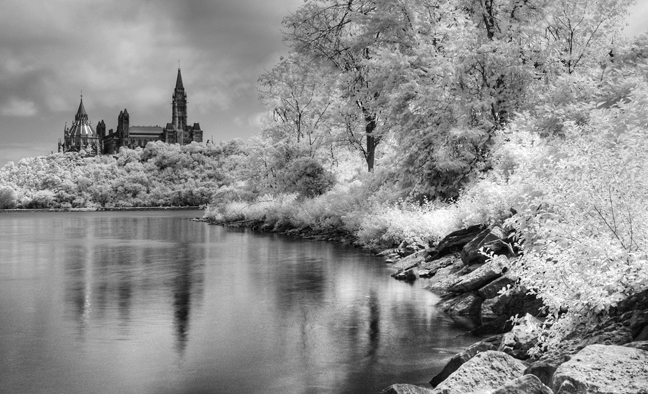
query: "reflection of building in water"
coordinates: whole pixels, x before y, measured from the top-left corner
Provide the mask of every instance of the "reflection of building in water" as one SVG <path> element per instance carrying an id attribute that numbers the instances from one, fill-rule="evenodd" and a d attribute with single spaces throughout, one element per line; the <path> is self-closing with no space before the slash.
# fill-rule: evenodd
<path id="1" fill-rule="evenodd" d="M 177 249 L 178 255 L 174 260 L 176 262 L 175 267 L 175 279 L 173 289 L 174 322 L 176 330 L 178 351 L 182 353 L 185 349 L 188 337 L 190 312 L 191 310 L 191 303 L 192 287 L 194 280 L 194 274 L 193 270 L 194 262 L 188 245 L 183 244 Z"/>
<path id="2" fill-rule="evenodd" d="M 118 122 L 116 130 L 110 129 L 107 133 L 105 123 L 102 119 L 96 126 L 96 131 L 92 128 L 83 104 L 82 97 L 74 122 L 70 128 L 65 127 L 63 141 L 59 140 L 58 152 L 82 152 L 88 155 L 111 154 L 118 152 L 121 147 L 133 148 L 146 146 L 149 141 L 161 141 L 171 144 L 179 144 L 184 145 L 193 142 L 203 142 L 203 132 L 200 127 L 199 123 L 188 125 L 187 106 L 187 95 L 184 88 L 180 69 L 178 69 L 176 84 L 172 98 L 172 111 L 171 122 L 167 123 L 165 127 L 157 126 L 130 126 L 130 115 L 126 108 L 118 114 Z"/>

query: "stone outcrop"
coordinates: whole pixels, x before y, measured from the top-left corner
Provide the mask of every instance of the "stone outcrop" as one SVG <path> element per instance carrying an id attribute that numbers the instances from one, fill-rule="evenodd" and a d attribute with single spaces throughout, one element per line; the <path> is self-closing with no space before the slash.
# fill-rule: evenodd
<path id="1" fill-rule="evenodd" d="M 432 392 L 436 394 L 461 394 L 493 391 L 503 386 L 510 381 L 518 378 L 522 376 L 526 366 L 520 361 L 504 353 L 495 351 L 486 351 L 478 354 L 465 363 L 456 371 L 435 388 Z"/>
<path id="2" fill-rule="evenodd" d="M 479 264 L 483 264 L 487 259 L 483 252 L 484 251 L 495 254 L 515 255 L 512 245 L 508 241 L 508 237 L 511 232 L 503 229 L 498 226 L 493 226 L 485 230 L 480 233 L 463 247 L 461 253 L 461 258 L 465 265 Z"/>
<path id="3" fill-rule="evenodd" d="M 436 246 L 432 246 L 436 252 L 430 255 L 429 260 L 434 260 L 449 254 L 460 252 L 465 245 L 471 241 L 484 230 L 485 226 L 481 225 L 476 225 L 453 232 L 444 237 Z"/>
<path id="4" fill-rule="evenodd" d="M 522 394 L 520 393 L 529 394 L 553 394 L 553 391 L 539 380 L 535 375 L 524 375 L 510 382 L 489 394 Z"/>
<path id="5" fill-rule="evenodd" d="M 448 291 L 456 293 L 464 293 L 480 289 L 501 276 L 503 272 L 503 268 L 499 266 L 499 264 L 492 262 L 484 264 L 473 271 L 461 277 L 454 283 L 449 286 Z"/>
<path id="6" fill-rule="evenodd" d="M 556 394 L 577 394 L 638 393 L 648 393 L 648 352 L 636 348 L 610 345 L 589 345 L 576 354 L 568 361 L 558 367 L 553 377 L 553 388 Z"/>

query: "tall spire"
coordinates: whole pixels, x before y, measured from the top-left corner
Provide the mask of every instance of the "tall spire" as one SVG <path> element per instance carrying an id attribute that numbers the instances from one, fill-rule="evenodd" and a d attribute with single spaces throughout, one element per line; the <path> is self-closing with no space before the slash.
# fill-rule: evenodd
<path id="1" fill-rule="evenodd" d="M 87 119 L 88 117 L 83 104 L 83 95 L 81 94 L 80 104 L 76 115 L 75 118 L 75 120 L 79 120 L 79 119 L 83 118 Z"/>
<path id="2" fill-rule="evenodd" d="M 178 73 L 177 78 L 175 90 L 184 90 L 184 88 L 182 80 L 181 71 L 179 67 L 178 69 Z"/>

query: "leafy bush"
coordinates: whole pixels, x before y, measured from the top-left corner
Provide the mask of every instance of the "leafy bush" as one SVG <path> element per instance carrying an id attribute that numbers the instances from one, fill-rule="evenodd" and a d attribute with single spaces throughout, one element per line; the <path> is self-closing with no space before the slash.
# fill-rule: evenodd
<path id="1" fill-rule="evenodd" d="M 309 157 L 302 157 L 291 162 L 281 175 L 283 191 L 287 193 L 295 193 L 300 199 L 308 198 L 312 198 L 323 194 L 327 191 L 331 189 L 335 182 L 333 175 L 329 172 L 316 160 Z"/>
<path id="2" fill-rule="evenodd" d="M 528 122 L 522 131 L 514 129 L 515 123 L 502 136 L 509 140 L 501 145 L 496 155 L 503 159 L 497 170 L 505 181 L 499 186 L 517 196 L 518 213 L 508 221 L 518 229 L 524 253 L 511 267 L 520 277 L 521 283 L 543 300 L 550 314 L 547 322 L 550 327 L 542 336 L 542 346 L 557 346 L 565 335 L 576 327 L 595 321 L 623 298 L 645 289 L 648 282 L 648 192 L 648 122 L 644 115 L 648 109 L 648 83 L 643 82 L 636 85 L 628 100 L 590 110 L 585 124 L 566 119 L 561 126 L 562 136 L 543 141 L 528 137 L 533 134 Z M 601 85 L 600 97 L 606 95 L 606 85 Z M 524 143 L 533 140 L 533 144 Z"/>
<path id="3" fill-rule="evenodd" d="M 10 209 L 16 207 L 16 193 L 12 188 L 8 187 L 2 187 L 0 190 L 0 209 Z"/>

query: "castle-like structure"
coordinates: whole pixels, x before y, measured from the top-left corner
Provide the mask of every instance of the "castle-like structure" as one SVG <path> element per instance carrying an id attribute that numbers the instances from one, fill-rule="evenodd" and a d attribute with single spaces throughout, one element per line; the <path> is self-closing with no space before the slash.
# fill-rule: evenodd
<path id="1" fill-rule="evenodd" d="M 82 97 L 75 119 L 70 127 L 65 126 L 63 140 L 59 140 L 58 152 L 83 152 L 88 155 L 111 154 L 118 152 L 121 147 L 126 147 L 130 148 L 143 147 L 150 141 L 161 141 L 172 144 L 177 143 L 183 145 L 193 142 L 203 142 L 203 133 L 199 124 L 187 125 L 187 95 L 184 88 L 180 69 L 178 69 L 176 84 L 172 98 L 172 121 L 166 124 L 164 128 L 160 126 L 130 126 L 130 113 L 125 109 L 119 113 L 116 130 L 110 129 L 107 133 L 105 123 L 102 119 L 96 126 L 96 132 L 91 125 L 84 107 Z"/>

